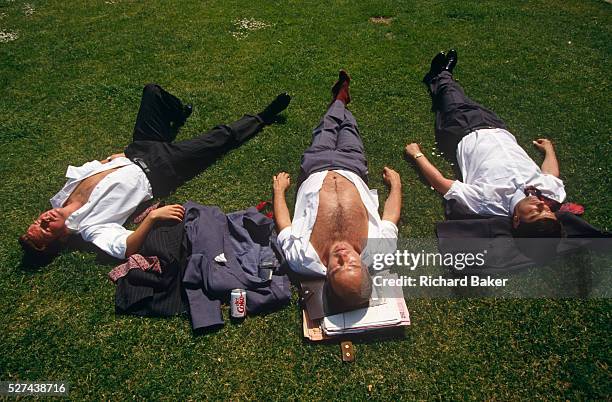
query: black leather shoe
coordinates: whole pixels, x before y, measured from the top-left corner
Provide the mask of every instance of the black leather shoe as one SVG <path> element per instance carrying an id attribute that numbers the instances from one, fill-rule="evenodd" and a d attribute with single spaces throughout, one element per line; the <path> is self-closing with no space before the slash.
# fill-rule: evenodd
<path id="1" fill-rule="evenodd" d="M 280 94 L 260 113 L 258 115 L 264 122 L 266 124 L 272 124 L 276 116 L 277 115 L 287 108 L 291 100 L 291 96 L 285 92 Z"/>
<path id="2" fill-rule="evenodd" d="M 430 69 L 424 77 L 422 81 L 426 84 L 429 84 L 434 77 L 437 76 L 440 72 L 444 70 L 447 63 L 447 58 L 444 52 L 439 52 L 431 61 Z"/>
<path id="3" fill-rule="evenodd" d="M 455 67 L 457 63 L 458 57 L 457 51 L 454 49 L 450 49 L 452 50 L 449 50 L 446 57 L 446 61 L 445 65 L 444 70 L 448 71 L 452 74 Z"/>

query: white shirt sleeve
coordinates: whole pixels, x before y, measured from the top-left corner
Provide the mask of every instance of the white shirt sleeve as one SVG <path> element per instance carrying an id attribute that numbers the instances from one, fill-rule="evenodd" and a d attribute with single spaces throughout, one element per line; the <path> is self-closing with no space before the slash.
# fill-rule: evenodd
<path id="1" fill-rule="evenodd" d="M 127 247 L 127 238 L 133 232 L 116 223 L 108 223 L 89 227 L 80 233 L 85 241 L 91 242 L 103 251 L 112 256 L 119 259 L 125 259 L 125 255 Z"/>
<path id="2" fill-rule="evenodd" d="M 471 211 L 477 214 L 481 212 L 481 206 L 485 198 L 483 192 L 479 187 L 461 182 L 462 181 L 455 180 L 450 188 L 444 196 L 446 200 L 454 199 L 467 207 Z"/>
<path id="3" fill-rule="evenodd" d="M 368 238 L 366 245 L 361 254 L 362 262 L 367 266 L 372 268 L 375 256 L 375 255 L 382 254 L 393 254 L 397 249 L 398 227 L 392 222 L 385 220 L 381 220 L 378 233 L 375 238 Z"/>
<path id="4" fill-rule="evenodd" d="M 543 173 L 536 180 L 528 184 L 534 186 L 541 191 L 542 195 L 546 197 L 554 200 L 561 203 L 565 200 L 566 194 L 563 181 L 556 177 L 550 174 Z"/>
<path id="5" fill-rule="evenodd" d="M 398 229 L 396 225 L 392 222 L 387 220 L 381 220 L 380 231 L 381 238 L 396 238 L 397 240 L 398 234 Z"/>
<path id="6" fill-rule="evenodd" d="M 291 231 L 292 227 L 288 226 L 279 233 L 277 237 L 277 242 L 283 251 L 284 255 L 292 270 L 297 272 L 301 272 L 301 269 L 304 263 L 304 256 L 302 250 L 302 241 L 300 238 L 293 236 Z"/>
<path id="7" fill-rule="evenodd" d="M 398 229 L 396 225 L 392 222 L 386 220 L 382 220 L 381 223 L 380 232 L 381 238 L 386 240 L 380 240 L 383 244 L 383 248 L 385 253 L 392 253 L 397 250 L 398 234 Z"/>
<path id="8" fill-rule="evenodd" d="M 314 276 L 326 276 L 326 267 L 322 265 L 318 256 L 311 244 L 304 244 L 303 238 L 296 236 L 292 233 L 292 228 L 289 227 L 282 230 L 277 237 L 277 241 L 283 252 L 291 270 L 301 275 Z"/>

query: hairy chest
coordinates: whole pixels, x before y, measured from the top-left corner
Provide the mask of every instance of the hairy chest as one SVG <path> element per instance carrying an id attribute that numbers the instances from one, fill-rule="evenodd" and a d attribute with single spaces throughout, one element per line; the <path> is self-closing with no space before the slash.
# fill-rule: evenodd
<path id="1" fill-rule="evenodd" d="M 331 171 L 326 177 L 319 193 L 319 203 L 316 219 L 311 236 L 310 241 L 320 257 L 324 256 L 331 245 L 338 241 L 346 241 L 357 247 L 368 237 L 368 214 L 357 189 L 349 180 Z"/>

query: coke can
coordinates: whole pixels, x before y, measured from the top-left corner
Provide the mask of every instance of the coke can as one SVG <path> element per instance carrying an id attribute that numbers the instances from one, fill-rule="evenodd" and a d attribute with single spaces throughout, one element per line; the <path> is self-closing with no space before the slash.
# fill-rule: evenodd
<path id="1" fill-rule="evenodd" d="M 231 318 L 244 318 L 246 315 L 246 291 L 243 289 L 233 289 L 231 292 L 231 297 L 230 301 L 231 305 Z"/>

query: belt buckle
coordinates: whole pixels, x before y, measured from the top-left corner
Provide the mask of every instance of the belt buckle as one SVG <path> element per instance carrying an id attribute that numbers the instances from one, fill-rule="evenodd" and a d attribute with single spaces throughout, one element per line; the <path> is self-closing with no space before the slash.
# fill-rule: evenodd
<path id="1" fill-rule="evenodd" d="M 140 158 L 134 158 L 133 161 L 146 173 L 150 173 L 150 171 L 146 163 Z"/>

